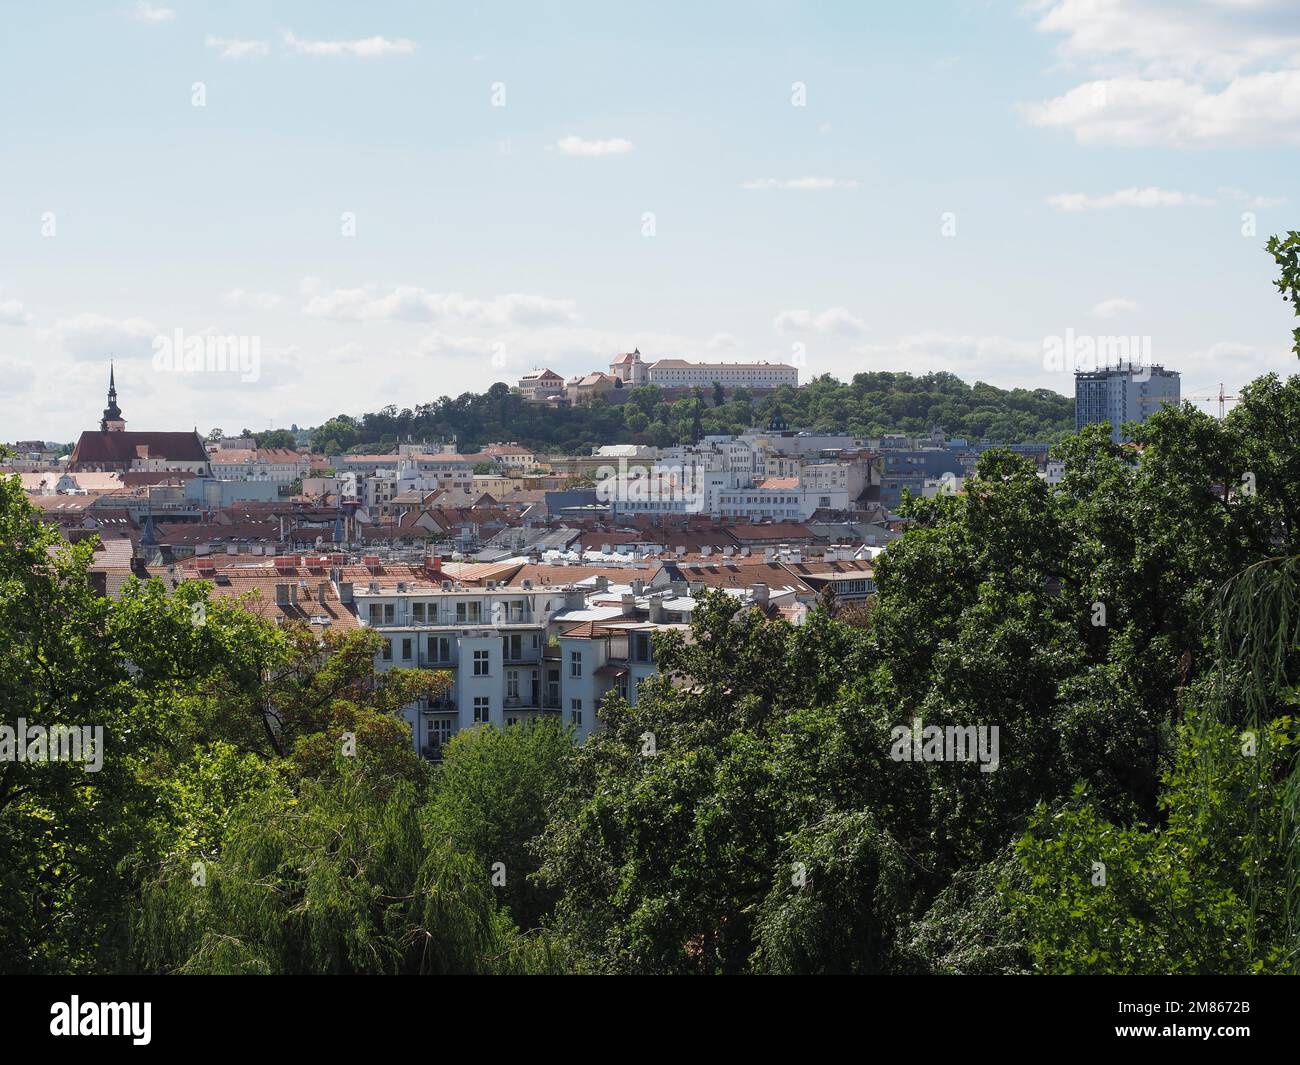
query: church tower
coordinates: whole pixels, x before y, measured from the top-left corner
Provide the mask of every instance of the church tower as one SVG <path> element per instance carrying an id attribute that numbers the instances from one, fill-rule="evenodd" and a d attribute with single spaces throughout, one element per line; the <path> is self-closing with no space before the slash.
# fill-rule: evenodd
<path id="1" fill-rule="evenodd" d="M 103 412 L 103 417 L 101 421 L 101 432 L 120 432 L 125 430 L 125 423 L 118 405 L 112 364 L 110 362 L 110 379 L 108 391 L 108 405 Z"/>

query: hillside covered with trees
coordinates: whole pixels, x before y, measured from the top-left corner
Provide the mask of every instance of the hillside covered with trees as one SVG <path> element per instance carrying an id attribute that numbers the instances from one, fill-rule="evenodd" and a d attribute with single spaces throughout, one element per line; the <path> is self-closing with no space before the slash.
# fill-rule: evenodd
<path id="1" fill-rule="evenodd" d="M 951 435 L 1013 443 L 1032 441 L 1055 442 L 1074 431 L 1074 400 L 1049 390 L 1005 390 L 980 382 L 971 387 L 950 373 L 933 373 L 918 377 L 905 373 L 859 373 L 847 384 L 824 375 L 797 389 L 786 387 L 757 399 L 742 390 L 726 399 L 717 388 L 668 402 L 656 385 L 634 388 L 627 403 L 610 405 L 600 398 L 586 406 L 554 410 L 525 402 L 518 392 L 500 381 L 482 394 L 467 393 L 400 410 L 393 406 L 360 416 L 340 415 L 311 432 L 312 449 L 330 454 L 387 450 L 404 439 L 457 439 L 462 451 L 471 452 L 492 441 L 509 440 L 546 452 L 589 453 L 593 445 L 634 442 L 662 446 L 693 442 L 699 435 L 737 434 L 752 426 L 766 426 L 777 405 L 790 426 L 818 431 L 876 436 L 892 432 L 923 434 L 940 425 Z"/>

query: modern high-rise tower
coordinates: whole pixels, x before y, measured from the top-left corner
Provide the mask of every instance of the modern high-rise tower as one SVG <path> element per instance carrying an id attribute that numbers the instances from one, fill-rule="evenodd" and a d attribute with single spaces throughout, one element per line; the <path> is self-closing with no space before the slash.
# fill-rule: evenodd
<path id="1" fill-rule="evenodd" d="M 1110 422 L 1112 441 L 1120 442 L 1130 439 L 1122 430 L 1125 423 L 1143 423 L 1166 403 L 1177 406 L 1180 400 L 1180 376 L 1177 371 L 1167 370 L 1159 365 L 1124 363 L 1115 367 L 1076 373 L 1076 431 L 1086 425 Z"/>

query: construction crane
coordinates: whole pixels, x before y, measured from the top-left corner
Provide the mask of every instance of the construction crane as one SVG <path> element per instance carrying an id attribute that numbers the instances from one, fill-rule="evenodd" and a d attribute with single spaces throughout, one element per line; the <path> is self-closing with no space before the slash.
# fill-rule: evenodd
<path id="1" fill-rule="evenodd" d="M 1224 384 L 1220 381 L 1217 394 L 1193 393 L 1180 395 L 1183 400 L 1211 402 L 1217 400 L 1218 404 L 1218 419 L 1222 420 L 1225 414 L 1225 404 L 1231 402 L 1236 403 L 1242 398 L 1238 395 L 1230 395 L 1226 393 Z M 1196 386 L 1201 389 L 1208 386 Z"/>

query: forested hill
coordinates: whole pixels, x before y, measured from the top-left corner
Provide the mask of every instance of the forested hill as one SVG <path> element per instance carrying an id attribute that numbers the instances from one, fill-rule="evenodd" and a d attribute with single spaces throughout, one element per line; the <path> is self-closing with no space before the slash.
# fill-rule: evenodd
<path id="1" fill-rule="evenodd" d="M 857 374 L 846 384 L 824 374 L 798 389 L 786 387 L 757 399 L 741 390 L 725 401 L 716 389 L 704 389 L 692 396 L 667 403 L 656 385 L 634 388 L 627 403 L 612 406 L 598 400 L 590 406 L 556 410 L 527 403 L 505 383 L 496 383 L 484 394 L 465 393 L 403 410 L 393 406 L 360 416 L 340 415 L 311 432 L 312 449 L 329 453 L 382 450 L 402 439 L 457 439 L 462 452 L 472 451 L 491 441 L 509 440 L 544 451 L 585 454 L 598 444 L 641 443 L 662 446 L 691 442 L 698 435 L 738 433 L 751 426 L 765 425 L 777 404 L 790 427 L 874 436 L 892 432 L 920 434 L 939 424 L 951 435 L 1013 443 L 1034 440 L 1053 442 L 1074 430 L 1074 400 L 1047 389 L 1002 389 L 980 382 L 971 387 L 952 374 L 939 372 L 916 377 L 907 373 L 875 372 Z"/>

